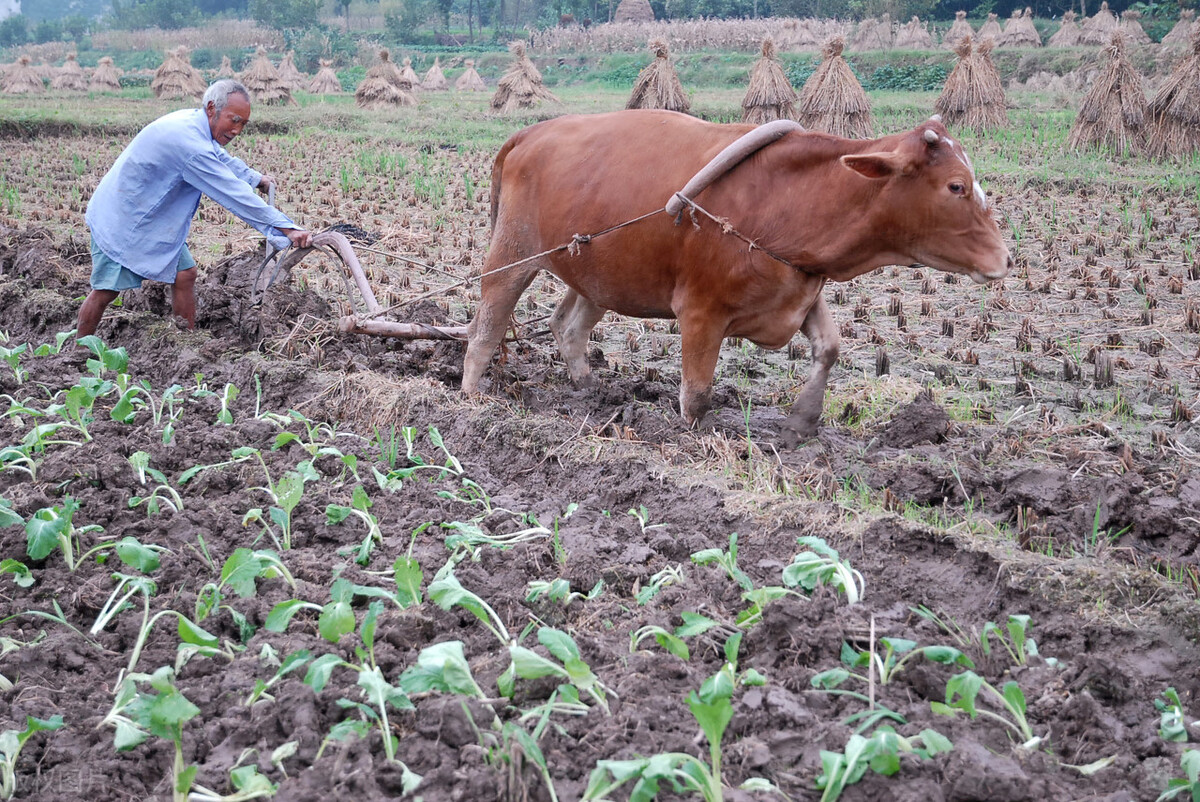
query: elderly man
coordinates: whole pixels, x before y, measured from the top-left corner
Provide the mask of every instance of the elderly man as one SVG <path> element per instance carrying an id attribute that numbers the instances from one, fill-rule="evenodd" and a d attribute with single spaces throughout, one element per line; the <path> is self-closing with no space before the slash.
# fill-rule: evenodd
<path id="1" fill-rule="evenodd" d="M 264 234 L 276 248 L 310 246 L 312 235 L 254 194 L 253 187 L 266 192 L 275 182 L 273 177 L 253 170 L 223 149 L 240 133 L 250 118 L 250 94 L 240 82 L 227 78 L 213 83 L 204 94 L 201 108 L 176 111 L 151 122 L 128 145 L 99 184 L 88 205 L 86 219 L 92 235 L 92 289 L 79 310 L 77 333 L 79 337 L 94 333 L 106 308 L 122 290 L 139 287 L 147 279 L 172 284 L 172 312 L 188 328 L 194 328 L 196 265 L 185 241 L 203 193 Z"/>

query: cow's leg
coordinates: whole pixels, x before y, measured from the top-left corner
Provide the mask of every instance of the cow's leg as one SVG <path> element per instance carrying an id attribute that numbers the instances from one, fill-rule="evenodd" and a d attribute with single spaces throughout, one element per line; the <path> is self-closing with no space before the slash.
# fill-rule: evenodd
<path id="1" fill-rule="evenodd" d="M 567 292 L 556 308 L 549 323 L 567 367 L 571 380 L 578 385 L 590 384 L 591 370 L 587 360 L 586 350 L 589 336 L 591 331 L 603 316 L 606 310 L 596 305 L 568 287 Z"/>
<path id="2" fill-rule="evenodd" d="M 800 328 L 812 344 L 813 364 L 807 381 L 794 403 L 784 424 L 783 436 L 786 445 L 793 448 L 800 440 L 815 436 L 823 404 L 825 391 L 830 370 L 838 358 L 840 337 L 837 325 L 823 297 L 819 295 Z"/>
<path id="3" fill-rule="evenodd" d="M 690 427 L 698 425 L 711 406 L 712 384 L 725 329 L 723 321 L 715 321 L 709 316 L 698 314 L 679 316 L 682 357 L 682 380 L 680 394 L 680 408 L 685 421 Z"/>
<path id="4" fill-rule="evenodd" d="M 528 288 L 539 268 L 536 262 L 495 273 L 485 272 L 481 280 L 481 303 L 468 328 L 468 343 L 464 360 L 462 390 L 472 394 L 479 391 L 479 383 L 508 326 L 510 318 L 521 295 Z M 488 261 L 506 265 L 511 261 L 504 256 L 504 249 L 496 248 Z"/>

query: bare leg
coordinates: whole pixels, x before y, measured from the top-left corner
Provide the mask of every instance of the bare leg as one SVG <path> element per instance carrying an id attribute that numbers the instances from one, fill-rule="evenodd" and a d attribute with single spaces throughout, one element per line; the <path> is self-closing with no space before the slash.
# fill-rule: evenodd
<path id="1" fill-rule="evenodd" d="M 807 381 L 793 405 L 784 425 L 783 435 L 785 446 L 794 447 L 801 440 L 815 436 L 822 409 L 829 372 L 836 362 L 839 352 L 840 334 L 823 296 L 818 296 L 817 300 L 806 316 L 801 329 L 811 343 L 813 354 L 813 364 Z"/>
<path id="2" fill-rule="evenodd" d="M 104 311 L 119 295 L 119 291 L 92 289 L 80 308 L 77 323 L 77 339 L 95 333 Z"/>
<path id="3" fill-rule="evenodd" d="M 682 378 L 680 394 L 680 408 L 685 421 L 690 426 L 696 426 L 701 422 L 711 405 L 713 379 L 721 345 L 724 338 L 724 321 L 714 321 L 701 314 L 691 314 L 679 318 L 682 350 Z"/>
<path id="4" fill-rule="evenodd" d="M 462 388 L 465 393 L 479 392 L 479 383 L 508 326 L 509 320 L 520 296 L 531 283 L 539 268 L 535 262 L 520 268 L 507 270 L 497 275 L 484 272 L 481 283 L 481 303 L 468 328 L 468 343 L 465 356 Z M 493 240 L 494 249 L 488 261 L 502 265 L 511 261 L 508 251 L 496 248 Z"/>
<path id="5" fill-rule="evenodd" d="M 194 267 L 177 273 L 175 282 L 172 288 L 172 306 L 174 319 L 187 329 L 192 331 L 195 327 L 195 296 L 194 287 L 197 276 L 197 269 Z"/>
<path id="6" fill-rule="evenodd" d="M 566 294 L 556 307 L 555 311 L 550 320 L 549 325 L 555 337 L 572 381 L 578 385 L 585 385 L 591 382 L 591 370 L 587 360 L 586 348 L 589 334 L 606 311 L 580 295 L 572 289 L 568 289 Z"/>

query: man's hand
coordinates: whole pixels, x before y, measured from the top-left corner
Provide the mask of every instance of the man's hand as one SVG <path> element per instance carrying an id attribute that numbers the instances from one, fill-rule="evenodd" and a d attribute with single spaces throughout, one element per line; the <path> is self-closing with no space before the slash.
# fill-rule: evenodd
<path id="1" fill-rule="evenodd" d="M 270 189 L 276 185 L 276 179 L 271 175 L 267 174 L 263 174 L 257 187 L 258 190 L 263 193 L 268 193 Z"/>
<path id="2" fill-rule="evenodd" d="M 310 231 L 300 229 L 281 229 L 291 242 L 294 247 L 301 248 L 311 247 L 313 235 Z"/>

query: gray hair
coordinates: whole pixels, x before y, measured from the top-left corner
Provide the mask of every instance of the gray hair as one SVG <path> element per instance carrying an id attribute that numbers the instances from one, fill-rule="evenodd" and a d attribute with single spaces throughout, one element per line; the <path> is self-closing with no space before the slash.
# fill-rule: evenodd
<path id="1" fill-rule="evenodd" d="M 249 90 L 239 81 L 231 78 L 224 78 L 216 81 L 208 87 L 202 98 L 202 108 L 207 108 L 209 102 L 214 103 L 214 110 L 219 114 L 227 104 L 230 95 L 240 94 L 250 103 L 251 97 Z"/>

